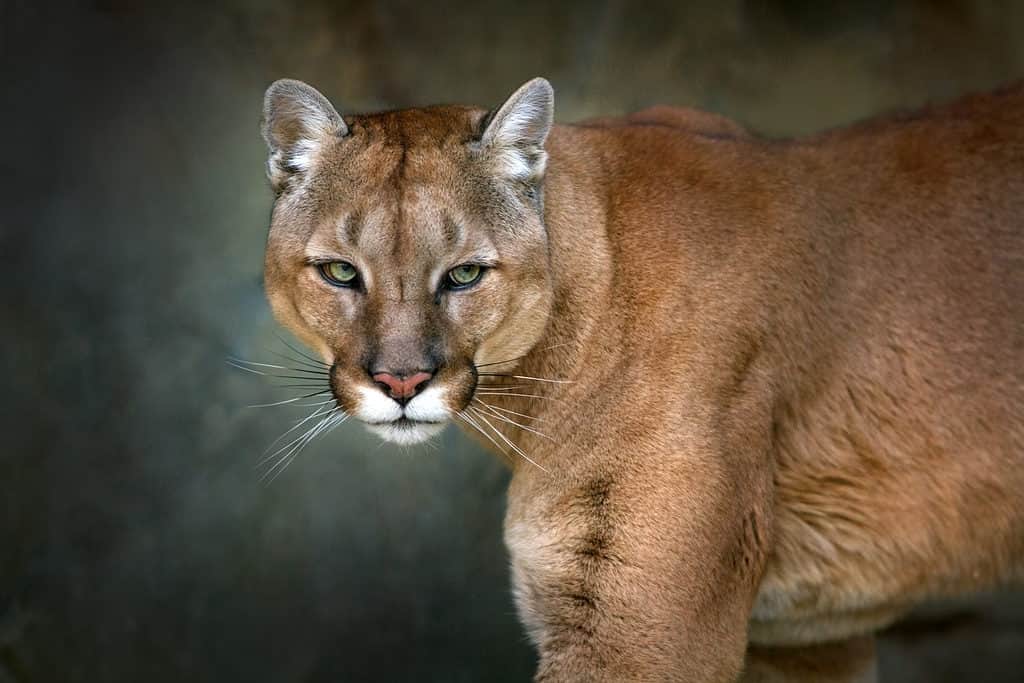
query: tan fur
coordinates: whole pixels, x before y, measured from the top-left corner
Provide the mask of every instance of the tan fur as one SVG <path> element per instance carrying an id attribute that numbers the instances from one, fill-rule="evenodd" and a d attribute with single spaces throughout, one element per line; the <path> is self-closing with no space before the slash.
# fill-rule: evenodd
<path id="1" fill-rule="evenodd" d="M 748 680 L 869 680 L 874 673 L 871 633 L 928 598 L 985 590 L 1022 579 L 1024 567 L 1024 88 L 1018 87 L 909 115 L 891 117 L 797 141 L 762 141 L 714 114 L 660 107 L 623 118 L 553 127 L 530 179 L 511 182 L 498 177 L 501 155 L 481 144 L 486 112 L 457 106 L 345 118 L 346 135 L 324 142 L 311 169 L 274 176 L 279 192 L 268 245 L 266 284 L 278 318 L 333 365 L 332 386 L 343 409 L 358 409 L 354 386 L 373 387 L 365 366 L 373 353 L 414 365 L 433 353 L 453 412 L 474 404 L 537 465 L 505 446 L 513 471 L 505 529 L 520 614 L 540 654 L 537 681 L 732 681 L 746 669 Z M 435 274 L 460 263 L 471 244 L 497 250 L 499 264 L 473 291 L 436 296 Z M 332 290 L 303 261 L 313 248 L 355 263 L 370 281 L 364 292 Z M 572 380 L 565 384 L 478 375 L 473 366 L 525 377 Z M 538 430 L 547 438 L 499 420 L 473 397 Z M 525 397 L 478 393 L 494 384 L 517 384 Z M 354 216 L 359 223 L 357 240 L 344 233 Z M 455 222 L 465 244 L 445 238 Z"/>

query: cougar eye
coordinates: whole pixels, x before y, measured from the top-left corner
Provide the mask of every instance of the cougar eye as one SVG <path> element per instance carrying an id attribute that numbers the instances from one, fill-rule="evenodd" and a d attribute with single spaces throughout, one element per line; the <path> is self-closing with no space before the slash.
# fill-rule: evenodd
<path id="1" fill-rule="evenodd" d="M 352 264 L 342 261 L 338 261 L 319 264 L 318 268 L 322 277 L 329 283 L 335 286 L 343 286 L 350 287 L 355 285 L 358 281 L 358 272 Z"/>
<path id="2" fill-rule="evenodd" d="M 453 288 L 462 288 L 470 286 L 479 280 L 482 275 L 484 270 L 481 266 L 474 264 L 464 264 L 455 267 L 449 271 L 447 275 L 449 286 Z"/>

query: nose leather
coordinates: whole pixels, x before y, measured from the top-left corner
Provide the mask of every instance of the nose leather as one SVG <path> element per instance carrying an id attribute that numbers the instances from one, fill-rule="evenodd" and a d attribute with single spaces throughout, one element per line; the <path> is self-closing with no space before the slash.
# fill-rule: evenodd
<path id="1" fill-rule="evenodd" d="M 414 396 L 417 392 L 419 387 L 432 377 L 431 373 L 421 371 L 404 378 L 396 376 L 386 372 L 382 372 L 371 375 L 374 381 L 387 387 L 387 392 L 390 397 L 398 401 L 404 401 Z"/>

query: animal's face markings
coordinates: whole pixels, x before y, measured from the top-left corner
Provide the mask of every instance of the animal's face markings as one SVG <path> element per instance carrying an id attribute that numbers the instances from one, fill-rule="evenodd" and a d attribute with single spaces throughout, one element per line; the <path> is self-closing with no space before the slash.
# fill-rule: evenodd
<path id="1" fill-rule="evenodd" d="M 551 301 L 546 234 L 540 198 L 545 159 L 543 143 L 551 123 L 551 91 L 546 82 L 530 82 L 493 114 L 470 108 L 445 107 L 342 118 L 324 97 L 304 84 L 288 81 L 270 86 L 263 130 L 271 151 L 267 171 L 278 194 L 267 248 L 266 288 L 277 317 L 332 364 L 332 390 L 344 410 L 358 416 L 384 437 L 404 444 L 426 439 L 471 402 L 477 381 L 476 365 L 520 356 L 534 344 L 544 330 Z"/>

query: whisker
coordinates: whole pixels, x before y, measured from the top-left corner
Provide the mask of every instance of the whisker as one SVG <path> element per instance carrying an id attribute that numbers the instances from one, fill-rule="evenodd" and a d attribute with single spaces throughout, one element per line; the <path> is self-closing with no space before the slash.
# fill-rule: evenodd
<path id="1" fill-rule="evenodd" d="M 483 395 L 491 395 L 497 397 L 505 397 L 509 396 L 535 398 L 545 400 L 557 401 L 558 399 L 551 397 L 529 394 L 513 393 L 482 391 L 478 391 L 475 393 Z"/>
<path id="2" fill-rule="evenodd" d="M 258 375 L 262 376 L 266 376 L 267 373 L 254 369 L 239 365 L 235 363 L 230 359 L 225 359 L 225 363 L 231 367 Z"/>
<path id="3" fill-rule="evenodd" d="M 315 410 L 307 416 L 297 421 L 296 424 L 276 438 L 267 448 L 264 452 L 264 455 L 289 434 L 293 432 L 304 424 L 310 420 L 327 413 L 321 413 L 322 407 L 336 400 L 332 398 L 317 405 Z M 328 413 L 334 409 L 332 408 Z"/>
<path id="4" fill-rule="evenodd" d="M 261 373 L 257 373 L 265 376 L 268 380 L 271 386 L 289 388 L 311 388 L 322 387 L 328 384 L 328 378 L 318 378 L 301 376 L 277 375 Z M 270 380 L 293 380 L 300 383 L 294 384 L 286 384 L 270 382 Z"/>
<path id="5" fill-rule="evenodd" d="M 322 381 L 315 384 L 289 385 L 275 384 L 275 386 L 306 388 L 314 388 L 323 386 L 322 382 L 330 378 L 326 375 L 313 375 L 311 371 L 287 369 L 299 372 L 309 372 L 309 375 L 287 375 L 275 373 L 270 373 L 248 367 L 238 364 L 235 359 L 227 359 L 227 364 L 234 368 L 269 378 L 274 379 L 296 380 L 305 382 L 317 379 Z M 266 364 L 256 364 L 259 365 L 268 365 Z"/>
<path id="6" fill-rule="evenodd" d="M 313 368 L 319 370 L 329 371 L 331 367 L 322 362 L 313 362 L 300 358 L 296 358 L 280 352 L 276 350 L 267 348 L 267 351 L 272 354 L 293 363 L 299 364 L 308 368 Z"/>
<path id="7" fill-rule="evenodd" d="M 318 423 L 296 440 L 298 443 L 289 450 L 268 469 L 260 479 L 268 486 L 298 457 L 299 453 L 326 428 L 339 418 L 343 420 L 347 416 L 343 414 L 339 415 L 332 411 L 324 416 Z"/>
<path id="8" fill-rule="evenodd" d="M 301 396 L 295 397 L 271 403 L 261 404 L 253 404 L 246 407 L 251 408 L 262 408 L 279 406 L 314 397 L 330 393 L 330 389 L 307 394 Z"/>
<path id="9" fill-rule="evenodd" d="M 293 451 L 279 471 L 266 483 L 269 484 L 295 461 L 303 449 L 310 443 L 322 434 L 325 435 L 339 425 L 347 420 L 349 416 L 344 414 L 338 414 L 326 418 L 324 422 L 320 423 L 313 434 L 298 448 Z"/>
<path id="10" fill-rule="evenodd" d="M 230 356 L 226 360 L 231 364 L 238 363 L 247 365 L 277 369 L 290 369 L 283 366 L 246 360 Z"/>
<path id="11" fill-rule="evenodd" d="M 315 378 L 330 379 L 330 373 L 323 371 L 316 371 L 303 368 L 285 368 L 283 371 L 297 373 L 301 373 L 302 377 L 300 378 L 308 379 Z M 277 373 L 268 373 L 268 376 L 273 377 L 286 377 L 288 376 Z"/>
<path id="12" fill-rule="evenodd" d="M 535 429 L 517 422 L 501 415 L 497 412 L 491 411 L 489 406 L 481 401 L 477 402 L 487 407 L 492 416 L 493 417 L 501 421 L 518 427 L 522 429 L 535 434 L 549 440 L 553 441 L 553 438 Z"/>
<path id="13" fill-rule="evenodd" d="M 494 439 L 474 420 L 467 415 L 465 411 L 461 411 L 456 414 L 460 417 L 469 425 L 479 433 L 489 440 L 502 454 L 506 460 L 511 460 L 506 449 Z"/>
<path id="14" fill-rule="evenodd" d="M 530 380 L 534 381 L 564 384 L 570 384 L 574 382 L 570 380 L 565 380 L 544 378 L 540 378 L 528 376 L 495 373 L 478 373 L 479 376 L 487 376 L 504 377 L 523 380 Z"/>
<path id="15" fill-rule="evenodd" d="M 330 377 L 329 373 L 323 370 L 314 370 L 303 368 L 294 368 L 278 365 L 249 361 L 232 357 L 228 357 L 226 361 L 229 365 L 238 369 L 246 370 L 258 374 L 270 377 L 288 377 L 277 372 L 268 372 L 254 369 L 252 366 L 284 371 L 302 373 L 307 376 L 302 379 L 307 379 L 311 377 Z"/>
<path id="16" fill-rule="evenodd" d="M 275 330 L 275 336 L 287 347 L 300 356 L 319 366 L 328 367 L 323 361 L 312 357 L 294 346 L 282 337 Z"/>
<path id="17" fill-rule="evenodd" d="M 268 374 L 266 376 L 271 379 L 282 379 L 312 382 L 318 380 L 321 382 L 325 383 L 329 380 L 327 376 L 317 377 L 313 376 Z"/>
<path id="18" fill-rule="evenodd" d="M 308 430 L 275 451 L 267 455 L 254 466 L 258 468 L 263 465 L 268 461 L 273 459 L 277 456 L 286 451 L 309 434 L 317 426 L 315 425 Z M 320 409 L 317 410 L 303 422 L 308 421 L 309 417 L 324 418 L 338 410 L 333 407 L 322 413 Z M 269 451 L 276 443 L 276 442 L 266 449 Z"/>
<path id="19" fill-rule="evenodd" d="M 560 343 L 539 349 L 532 350 L 520 356 L 501 361 L 496 361 L 475 365 L 478 368 L 512 362 L 524 358 L 534 352 L 541 352 L 569 345 L 569 343 Z"/>
<path id="20" fill-rule="evenodd" d="M 527 461 L 546 473 L 550 474 L 546 469 L 533 460 L 515 444 L 510 440 L 492 424 L 481 412 L 472 407 L 468 408 L 474 412 L 475 416 L 480 418 L 497 436 L 507 443 L 510 447 Z"/>
<path id="21" fill-rule="evenodd" d="M 474 399 L 491 409 L 503 412 L 534 420 L 537 422 L 546 422 L 542 419 L 534 416 L 504 408 L 497 407 L 485 402 L 474 395 Z"/>
<path id="22" fill-rule="evenodd" d="M 343 423 L 348 420 L 352 415 L 345 413 L 340 420 L 338 420 L 332 425 L 324 432 L 324 436 L 325 436 L 335 429 L 335 428 Z"/>

